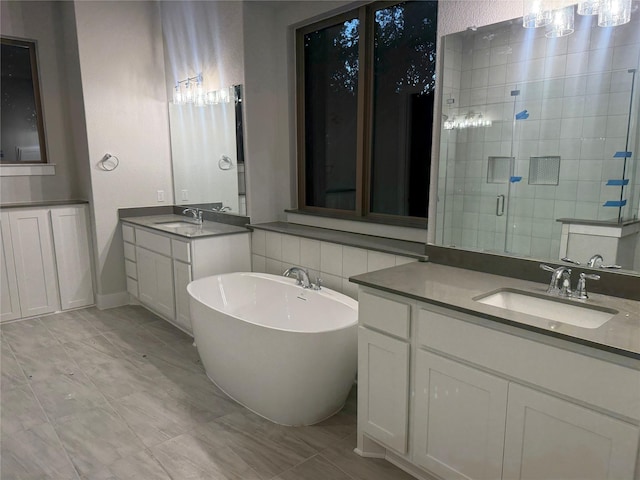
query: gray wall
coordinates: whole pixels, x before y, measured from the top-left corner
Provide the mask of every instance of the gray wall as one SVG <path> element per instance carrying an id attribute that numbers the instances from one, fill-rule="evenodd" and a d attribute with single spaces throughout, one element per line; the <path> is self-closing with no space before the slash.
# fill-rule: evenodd
<path id="1" fill-rule="evenodd" d="M 73 131 L 70 112 L 70 98 L 82 93 L 72 89 L 67 74 L 77 63 L 77 57 L 66 54 L 69 38 L 66 33 L 69 27 L 65 2 L 8 2 L 2 1 L 0 5 L 1 30 L 3 35 L 35 40 L 37 44 L 44 118 L 49 162 L 56 164 L 56 174 L 52 176 L 4 176 L 0 178 L 0 202 L 7 203 L 52 200 L 62 200 L 83 197 L 84 192 L 79 179 L 77 166 L 79 161 L 70 132 Z"/>

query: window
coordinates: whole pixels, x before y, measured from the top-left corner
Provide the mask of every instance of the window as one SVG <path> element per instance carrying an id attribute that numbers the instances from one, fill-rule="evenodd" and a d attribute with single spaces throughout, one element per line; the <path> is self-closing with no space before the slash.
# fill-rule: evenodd
<path id="1" fill-rule="evenodd" d="M 318 213 L 324 213 L 344 218 L 361 218 L 384 223 L 423 226 L 427 215 L 434 99 L 437 15 L 437 1 L 396 2 L 378 2 L 297 30 L 298 184 L 299 209 Z"/>
<path id="2" fill-rule="evenodd" d="M 36 55 L 36 43 L 31 41 L 1 37 L 1 46 L 2 113 L 0 121 L 2 144 L 0 148 L 0 164 L 47 164 L 42 111 Z"/>

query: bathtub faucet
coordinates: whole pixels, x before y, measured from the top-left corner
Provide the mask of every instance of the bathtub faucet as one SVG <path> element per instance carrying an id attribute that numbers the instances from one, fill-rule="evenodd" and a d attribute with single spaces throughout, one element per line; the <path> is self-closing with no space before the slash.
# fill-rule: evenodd
<path id="1" fill-rule="evenodd" d="M 288 277 L 295 276 L 297 280 L 297 285 L 301 285 L 304 288 L 312 288 L 314 287 L 309 278 L 308 272 L 300 267 L 289 267 L 283 274 L 283 276 Z"/>

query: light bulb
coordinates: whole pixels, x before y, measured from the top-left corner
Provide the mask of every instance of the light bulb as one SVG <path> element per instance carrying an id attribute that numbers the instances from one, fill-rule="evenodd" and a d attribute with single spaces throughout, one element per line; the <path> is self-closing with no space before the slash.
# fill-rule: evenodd
<path id="1" fill-rule="evenodd" d="M 185 85 L 184 94 L 184 102 L 187 103 L 194 103 L 195 98 L 194 97 L 194 88 L 189 80 Z"/>
<path id="2" fill-rule="evenodd" d="M 621 25 L 629 22 L 631 17 L 631 12 L 632 0 L 602 0 L 602 1 L 598 15 L 598 26 L 603 27 L 609 27 Z"/>
<path id="3" fill-rule="evenodd" d="M 599 0 L 585 0 L 579 2 L 577 8 L 577 13 L 584 16 L 596 15 L 599 13 L 601 1 Z"/>
<path id="4" fill-rule="evenodd" d="M 196 106 L 204 106 L 205 102 L 205 96 L 201 80 L 198 80 L 196 84 L 195 91 L 195 98 L 194 102 Z"/>
<path id="5" fill-rule="evenodd" d="M 177 83 L 174 90 L 173 95 L 173 103 L 178 105 L 183 103 L 184 101 L 183 94 L 181 90 L 180 85 L 181 84 Z"/>
<path id="6" fill-rule="evenodd" d="M 547 25 L 547 30 L 545 34 L 546 38 L 554 38 L 566 36 L 574 32 L 574 24 L 575 20 L 574 15 L 574 8 L 572 4 L 568 6 L 552 11 L 552 19 L 551 23 Z"/>

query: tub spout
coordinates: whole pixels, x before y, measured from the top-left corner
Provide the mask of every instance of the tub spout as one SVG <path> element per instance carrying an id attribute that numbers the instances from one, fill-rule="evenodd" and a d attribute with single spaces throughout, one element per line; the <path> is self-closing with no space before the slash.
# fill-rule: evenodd
<path id="1" fill-rule="evenodd" d="M 301 285 L 304 288 L 311 288 L 312 286 L 309 276 L 307 271 L 299 267 L 289 267 L 283 274 L 283 276 L 288 277 L 294 276 L 297 280 L 297 285 Z"/>

